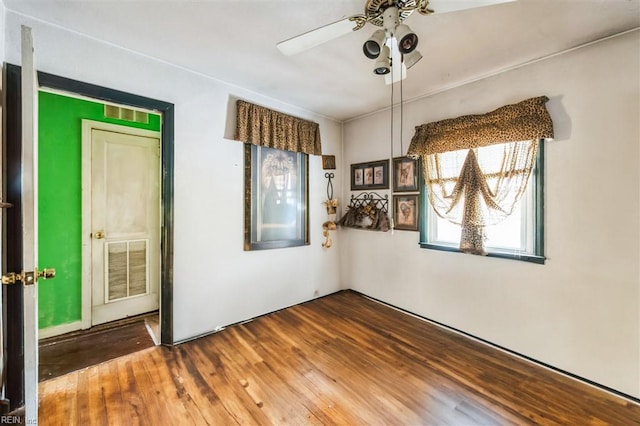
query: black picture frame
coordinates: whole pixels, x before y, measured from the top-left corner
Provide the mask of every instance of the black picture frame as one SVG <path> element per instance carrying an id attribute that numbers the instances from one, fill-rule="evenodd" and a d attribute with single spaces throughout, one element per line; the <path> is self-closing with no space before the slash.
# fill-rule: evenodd
<path id="1" fill-rule="evenodd" d="M 376 161 L 352 164 L 351 167 L 351 190 L 354 191 L 361 190 L 384 189 L 389 189 L 389 159 Z"/>
<path id="2" fill-rule="evenodd" d="M 303 153 L 245 144 L 245 235 L 244 251 L 271 249 L 309 245 L 308 180 L 308 155 Z"/>
<path id="3" fill-rule="evenodd" d="M 406 156 L 404 157 L 399 157 L 393 158 L 393 192 L 417 192 L 420 190 L 421 164 L 419 159 L 414 159 Z"/>
<path id="4" fill-rule="evenodd" d="M 419 194 L 403 194 L 401 195 L 393 195 L 394 229 L 413 231 L 418 231 L 419 227 Z"/>

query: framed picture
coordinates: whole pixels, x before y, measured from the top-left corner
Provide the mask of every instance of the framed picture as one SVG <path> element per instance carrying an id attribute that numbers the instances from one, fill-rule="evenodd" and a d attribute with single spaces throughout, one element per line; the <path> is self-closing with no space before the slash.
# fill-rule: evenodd
<path id="1" fill-rule="evenodd" d="M 335 156 L 333 155 L 322 155 L 322 166 L 323 170 L 332 170 L 336 169 Z"/>
<path id="2" fill-rule="evenodd" d="M 420 190 L 419 185 L 419 180 L 421 175 L 420 164 L 419 160 L 406 157 L 398 157 L 393 159 L 393 192 L 416 192 Z"/>
<path id="3" fill-rule="evenodd" d="M 389 174 L 388 170 L 389 164 L 389 160 L 381 160 L 381 161 L 353 164 L 351 166 L 351 190 L 385 189 L 389 189 Z"/>
<path id="4" fill-rule="evenodd" d="M 395 229 L 402 230 L 418 231 L 418 211 L 419 205 L 418 200 L 419 194 L 414 194 L 412 195 L 394 195 L 393 198 L 394 218 L 395 222 Z"/>
<path id="5" fill-rule="evenodd" d="M 303 153 L 287 151 L 253 145 L 245 143 L 245 237 L 244 250 L 258 250 L 309 245 L 308 219 L 308 156 Z"/>
<path id="6" fill-rule="evenodd" d="M 374 181 L 373 176 L 373 167 L 368 167 L 364 169 L 364 185 L 368 185 L 369 186 L 373 185 Z"/>
<path id="7" fill-rule="evenodd" d="M 364 174 L 364 170 L 362 169 L 356 169 L 353 173 L 353 182 L 355 182 L 355 186 L 363 186 L 364 184 L 364 177 L 363 179 Z M 352 183 L 352 190 L 354 186 L 354 183 Z"/>

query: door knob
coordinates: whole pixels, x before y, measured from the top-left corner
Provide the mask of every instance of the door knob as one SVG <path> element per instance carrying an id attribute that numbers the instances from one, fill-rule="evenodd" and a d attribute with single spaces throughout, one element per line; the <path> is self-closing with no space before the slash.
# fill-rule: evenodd
<path id="1" fill-rule="evenodd" d="M 45 280 L 55 278 L 56 274 L 56 272 L 55 268 L 45 268 L 42 270 L 37 270 L 37 277 Z"/>
<path id="2" fill-rule="evenodd" d="M 94 233 L 94 238 L 97 239 L 104 239 L 105 237 L 105 235 L 104 231 L 98 231 Z"/>
<path id="3" fill-rule="evenodd" d="M 6 285 L 13 284 L 20 280 L 24 285 L 32 285 L 36 283 L 40 278 L 45 280 L 54 278 L 56 274 L 55 268 L 46 268 L 42 270 L 38 270 L 37 268 L 32 272 L 12 273 L 8 273 L 2 276 L 1 282 Z"/>

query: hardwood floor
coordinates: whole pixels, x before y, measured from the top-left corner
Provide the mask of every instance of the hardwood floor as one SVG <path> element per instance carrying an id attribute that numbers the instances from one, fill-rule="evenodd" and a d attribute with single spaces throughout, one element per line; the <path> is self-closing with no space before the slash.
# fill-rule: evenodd
<path id="1" fill-rule="evenodd" d="M 40 383 L 40 425 L 127 425 L 328 424 L 353 425 L 363 424 L 450 425 L 562 424 L 567 425 L 601 424 L 620 425 L 640 424 L 640 405 L 524 361 L 380 304 L 352 292 L 343 292 L 274 313 L 173 348 L 155 347 Z"/>
<path id="2" fill-rule="evenodd" d="M 74 332 L 41 340 L 39 344 L 39 381 L 47 380 L 77 370 L 141 350 L 156 345 L 147 327 L 151 327 L 158 324 L 158 312 L 142 315 L 115 322 L 93 327 L 88 330 Z"/>

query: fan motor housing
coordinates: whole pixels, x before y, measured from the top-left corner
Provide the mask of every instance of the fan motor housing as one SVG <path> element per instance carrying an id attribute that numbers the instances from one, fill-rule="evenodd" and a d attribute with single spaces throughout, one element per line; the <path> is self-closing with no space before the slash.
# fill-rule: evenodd
<path id="1" fill-rule="evenodd" d="M 383 18 L 383 13 L 388 7 L 393 6 L 397 7 L 399 10 L 399 21 L 402 22 L 415 11 L 416 4 L 416 0 L 397 0 L 393 1 L 385 0 L 367 0 L 365 6 L 365 14 L 371 24 L 382 27 L 384 23 Z M 411 8 L 411 10 L 401 10 L 404 8 Z"/>

